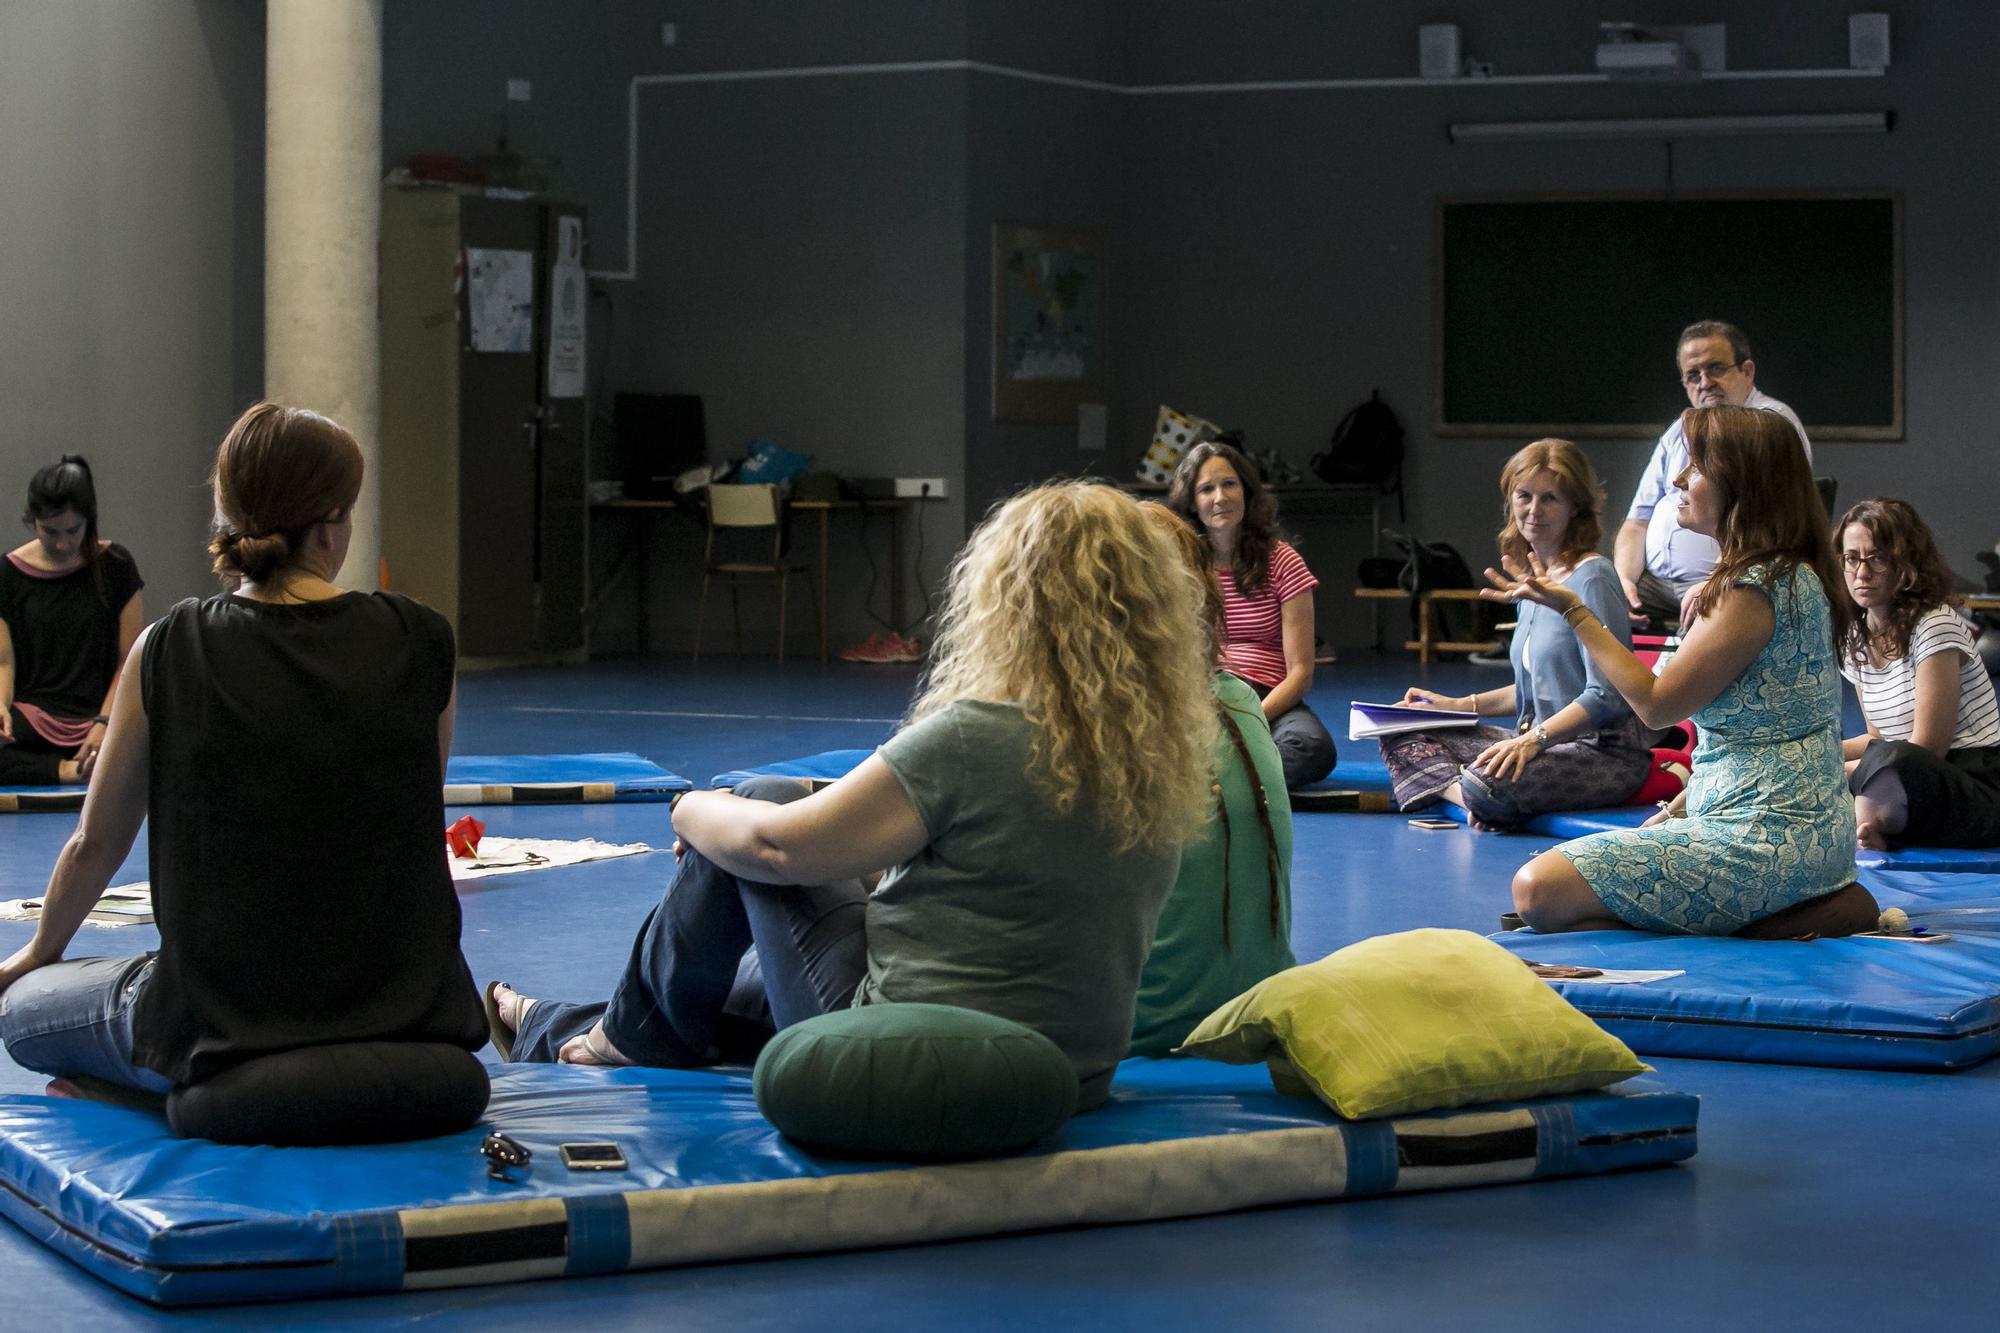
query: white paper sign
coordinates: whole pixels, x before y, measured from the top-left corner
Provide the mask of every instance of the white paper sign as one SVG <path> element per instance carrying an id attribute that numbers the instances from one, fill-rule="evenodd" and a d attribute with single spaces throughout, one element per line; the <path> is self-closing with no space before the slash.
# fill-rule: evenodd
<path id="1" fill-rule="evenodd" d="M 549 398 L 582 398 L 585 394 L 587 287 L 582 258 L 583 222 L 580 217 L 559 217 L 557 256 L 551 279 L 548 381 Z"/>
<path id="2" fill-rule="evenodd" d="M 468 247 L 466 251 L 467 309 L 472 350 L 479 352 L 523 353 L 532 352 L 534 267 L 532 251 Z"/>

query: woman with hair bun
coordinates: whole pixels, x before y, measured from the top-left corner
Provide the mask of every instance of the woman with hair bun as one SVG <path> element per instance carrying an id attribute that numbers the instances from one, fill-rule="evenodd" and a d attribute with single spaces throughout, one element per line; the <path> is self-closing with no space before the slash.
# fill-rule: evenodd
<path id="1" fill-rule="evenodd" d="M 1836 530 L 1847 593 L 1859 612 L 1842 643 L 1842 673 L 1855 687 L 1867 730 L 1843 743 L 1861 846 L 1882 851 L 1893 845 L 1984 847 L 2000 845 L 2000 706 L 1977 649 L 1972 625 L 1956 611 L 1951 576 L 1927 527 L 1911 506 L 1897 499 L 1866 499 L 1846 512 Z"/>
<path id="2" fill-rule="evenodd" d="M 120 677 L 102 756 L 76 831 L 60 853 L 33 940 L 0 965 L 0 1038 L 17 1064 L 42 1072 L 156 1093 L 197 1085 L 261 1057 L 350 1043 L 415 1043 L 475 1050 L 486 1040 L 480 1001 L 459 949 L 460 916 L 443 848 L 442 771 L 454 721 L 454 645 L 447 621 L 400 594 L 344 591 L 333 583 L 347 553 L 364 460 L 350 434 L 313 411 L 262 403 L 233 425 L 215 457 L 212 556 L 226 593 L 179 603 L 139 635 Z M 75 933 L 129 852 L 142 821 L 149 822 L 149 870 L 160 943 L 157 955 L 60 961 Z"/>
<path id="3" fill-rule="evenodd" d="M 99 536 L 97 500 L 91 468 L 81 456 L 70 455 L 36 472 L 29 485 L 23 520 L 35 537 L 9 553 L 0 568 L 0 786 L 87 782 L 100 754 L 120 670 L 144 622 L 141 575 L 128 550 Z"/>
<path id="4" fill-rule="evenodd" d="M 844 778 L 809 795 L 782 778 L 683 796 L 672 813 L 680 862 L 663 899 L 646 918 L 609 1003 L 577 1004 L 531 999 L 498 982 L 487 989 L 495 1043 L 509 1059 L 686 1067 L 712 1062 L 725 1048 L 722 1021 L 768 1011 L 768 1027 L 782 1028 L 828 1011 L 884 1002 L 927 1002 L 979 1010 L 1039 1030 L 1071 1060 L 1081 1109 L 1101 1104 L 1132 1037 L 1136 988 L 1186 840 L 1211 809 L 1210 767 L 1218 736 L 1207 648 L 1197 633 L 1202 581 L 1169 550 L 1130 498 L 1105 485 L 1066 483 L 1038 487 L 997 505 L 954 560 L 930 667 L 905 727 Z M 754 946 L 756 970 L 740 966 Z"/>

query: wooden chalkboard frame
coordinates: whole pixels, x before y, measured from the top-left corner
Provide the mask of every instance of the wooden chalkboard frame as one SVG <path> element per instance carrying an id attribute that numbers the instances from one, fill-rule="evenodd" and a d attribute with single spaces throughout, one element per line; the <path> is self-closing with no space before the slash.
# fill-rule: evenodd
<path id="1" fill-rule="evenodd" d="M 1433 202 L 1432 251 L 1432 428 L 1439 437 L 1520 438 L 1559 436 L 1571 438 L 1646 439 L 1659 435 L 1665 421 L 1617 423 L 1544 421 L 1504 422 L 1447 421 L 1445 417 L 1446 297 L 1446 258 L 1444 251 L 1446 210 L 1454 205 L 1628 202 L 1675 203 L 1821 201 L 1887 201 L 1891 206 L 1892 284 L 1891 420 L 1887 424 L 1847 425 L 1806 419 L 1806 425 L 1812 440 L 1867 441 L 1900 441 L 1905 434 L 1905 333 L 1906 311 L 1905 238 L 1902 191 L 1889 189 L 1869 190 L 1773 190 L 1694 192 L 1556 192 L 1437 195 Z M 1688 318 L 1729 317 L 1726 312 L 1698 311 Z M 1759 332 L 1745 325 L 1754 341 Z"/>

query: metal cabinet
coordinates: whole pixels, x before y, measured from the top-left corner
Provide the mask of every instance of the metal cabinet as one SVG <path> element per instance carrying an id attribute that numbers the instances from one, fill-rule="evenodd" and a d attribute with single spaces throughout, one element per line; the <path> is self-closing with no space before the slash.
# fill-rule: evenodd
<path id="1" fill-rule="evenodd" d="M 384 193 L 381 238 L 381 544 L 389 586 L 434 606 L 455 625 L 461 659 L 472 665 L 583 658 L 588 509 L 586 488 L 588 409 L 579 372 L 551 380 L 552 311 L 581 328 L 587 306 L 580 261 L 583 209 L 550 201 L 498 199 L 452 190 L 389 187 Z M 566 240 L 574 253 L 569 264 L 558 262 Z"/>

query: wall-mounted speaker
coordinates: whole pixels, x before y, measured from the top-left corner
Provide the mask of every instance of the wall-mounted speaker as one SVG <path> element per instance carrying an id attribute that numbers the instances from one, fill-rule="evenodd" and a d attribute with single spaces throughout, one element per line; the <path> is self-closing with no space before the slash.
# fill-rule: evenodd
<path id="1" fill-rule="evenodd" d="M 1449 23 L 1432 23 L 1419 25 L 1418 35 L 1420 75 L 1425 78 L 1454 78 L 1460 75 L 1462 68 L 1460 29 L 1458 25 Z"/>
<path id="2" fill-rule="evenodd" d="M 1848 23 L 1851 68 L 1859 69 L 1886 69 L 1890 64 L 1890 16 L 1885 12 L 1851 13 Z"/>

